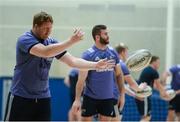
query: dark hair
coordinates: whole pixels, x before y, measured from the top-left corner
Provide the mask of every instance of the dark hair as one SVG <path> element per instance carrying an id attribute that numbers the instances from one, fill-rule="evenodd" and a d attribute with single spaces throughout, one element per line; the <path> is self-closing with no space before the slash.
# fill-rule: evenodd
<path id="1" fill-rule="evenodd" d="M 108 28 L 104 25 L 95 25 L 92 30 L 92 35 L 94 40 L 95 40 L 95 36 L 98 35 L 100 35 L 102 29 L 103 30 L 107 29 Z"/>
<path id="2" fill-rule="evenodd" d="M 128 49 L 128 47 L 123 43 L 119 43 L 119 44 L 115 46 L 115 50 L 119 53 L 120 53 L 126 49 Z"/>
<path id="3" fill-rule="evenodd" d="M 43 24 L 45 22 L 49 22 L 53 23 L 53 19 L 51 15 L 50 15 L 45 12 L 41 11 L 41 12 L 34 15 L 33 21 L 33 25 L 34 27 L 36 23 L 38 26 L 39 26 Z"/>
<path id="4" fill-rule="evenodd" d="M 159 59 L 159 57 L 157 56 L 152 56 L 150 63 L 151 64 Z"/>

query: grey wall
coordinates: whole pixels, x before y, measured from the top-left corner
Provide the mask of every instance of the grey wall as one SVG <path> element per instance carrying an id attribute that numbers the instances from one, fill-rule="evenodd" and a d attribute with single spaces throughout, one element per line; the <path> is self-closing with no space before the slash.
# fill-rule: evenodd
<path id="1" fill-rule="evenodd" d="M 85 32 L 85 37 L 83 41 L 71 47 L 68 51 L 74 55 L 79 57 L 85 49 L 89 48 L 93 43 L 91 35 L 91 31 L 92 27 L 96 24 L 104 24 L 108 25 L 111 44 L 113 46 L 118 43 L 122 42 L 126 43 L 129 47 L 130 51 L 132 51 L 143 48 L 149 49 L 153 54 L 160 56 L 161 60 L 161 66 L 160 71 L 163 71 L 165 67 L 166 34 L 167 2 L 166 0 L 137 0 L 133 1 L 129 0 L 125 1 L 111 0 L 104 0 L 106 1 L 100 0 L 95 2 L 95 0 L 90 2 L 79 0 L 59 0 L 61 1 L 53 0 L 31 0 L 16 0 L 12 1 L 0 0 L 0 75 L 13 75 L 13 70 L 15 63 L 15 46 L 17 38 L 25 31 L 31 30 L 32 20 L 33 14 L 42 10 L 47 12 L 53 15 L 54 21 L 54 27 L 53 31 L 52 36 L 60 40 L 64 40 L 73 33 L 73 28 L 77 27 L 81 27 Z M 174 55 L 173 64 L 180 63 L 180 47 L 179 49 L 180 41 L 180 0 L 175 0 L 174 25 L 174 41 L 172 42 L 174 45 Z M 51 76 L 64 77 L 68 73 L 69 67 L 59 62 L 54 60 L 51 71 Z"/>
<path id="2" fill-rule="evenodd" d="M 174 53 L 175 51 L 174 57 L 175 55 L 174 62 L 176 64 L 180 64 L 180 1 L 177 3 L 179 7 L 175 9 L 175 13 L 174 18 L 175 16 L 174 20 L 175 18 L 175 22 L 174 25 L 175 23 L 174 28 L 175 26 L 174 33 Z"/>

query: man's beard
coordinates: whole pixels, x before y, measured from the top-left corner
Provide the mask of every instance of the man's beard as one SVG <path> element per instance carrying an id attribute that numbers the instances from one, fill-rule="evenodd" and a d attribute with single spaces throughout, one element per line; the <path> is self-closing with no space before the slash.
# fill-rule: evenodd
<path id="1" fill-rule="evenodd" d="M 108 38 L 106 39 L 102 39 L 104 38 L 100 37 L 100 43 L 104 45 L 110 44 L 108 43 L 110 42 L 106 40 L 108 40 Z"/>

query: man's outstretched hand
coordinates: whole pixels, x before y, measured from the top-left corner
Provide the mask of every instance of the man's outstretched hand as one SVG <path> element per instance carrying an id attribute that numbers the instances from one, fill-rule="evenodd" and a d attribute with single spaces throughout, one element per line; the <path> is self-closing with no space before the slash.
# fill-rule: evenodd
<path id="1" fill-rule="evenodd" d="M 100 59 L 97 63 L 95 68 L 98 69 L 111 69 L 115 67 L 115 61 L 111 59 L 112 60 L 103 59 L 101 61 Z"/>

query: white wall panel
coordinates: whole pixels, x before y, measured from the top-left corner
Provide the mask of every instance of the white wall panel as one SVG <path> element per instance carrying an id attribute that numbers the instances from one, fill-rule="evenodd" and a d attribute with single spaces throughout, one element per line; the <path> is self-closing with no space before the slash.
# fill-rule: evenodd
<path id="1" fill-rule="evenodd" d="M 160 71 L 164 71 L 165 61 L 165 47 L 166 29 L 167 7 L 167 0 L 95 0 L 91 1 L 83 0 L 0 0 L 0 68 L 0 75 L 8 75 L 12 76 L 15 63 L 15 46 L 18 35 L 19 36 L 25 31 L 29 30 L 32 25 L 32 18 L 34 14 L 38 12 L 43 10 L 53 15 L 54 21 L 54 27 L 53 31 L 52 36 L 60 40 L 64 40 L 70 35 L 71 35 L 74 27 L 81 27 L 85 32 L 85 39 L 81 42 L 71 47 L 68 51 L 74 55 L 80 57 L 81 53 L 86 49 L 90 47 L 93 43 L 91 35 L 91 31 L 92 27 L 96 24 L 105 24 L 108 26 L 110 34 L 110 41 L 113 46 L 120 42 L 125 42 L 129 47 L 131 51 L 136 50 L 142 48 L 146 48 L 150 50 L 153 54 L 159 55 L 162 60 Z M 175 42 L 175 56 L 174 63 L 180 63 L 180 53 L 179 45 L 180 35 L 180 0 L 175 0 L 175 13 L 174 24 L 175 32 L 174 30 Z M 65 76 L 70 68 L 65 65 L 54 60 L 51 71 L 51 76 Z"/>

